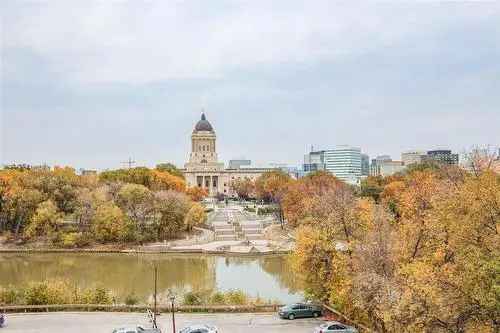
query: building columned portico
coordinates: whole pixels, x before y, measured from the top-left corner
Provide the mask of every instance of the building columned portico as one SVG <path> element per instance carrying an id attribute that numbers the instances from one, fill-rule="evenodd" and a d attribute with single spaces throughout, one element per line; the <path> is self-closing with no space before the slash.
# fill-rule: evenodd
<path id="1" fill-rule="evenodd" d="M 264 172 L 274 170 L 270 168 L 225 168 L 223 163 L 218 161 L 216 146 L 216 135 L 212 126 L 203 113 L 200 119 L 195 126 L 191 136 L 191 153 L 183 171 L 186 179 L 187 185 L 190 187 L 196 186 L 204 188 L 208 191 L 210 196 L 214 196 L 220 194 L 231 196 L 235 195 L 231 188 L 231 183 L 238 179 L 243 179 L 247 178 L 254 180 Z"/>

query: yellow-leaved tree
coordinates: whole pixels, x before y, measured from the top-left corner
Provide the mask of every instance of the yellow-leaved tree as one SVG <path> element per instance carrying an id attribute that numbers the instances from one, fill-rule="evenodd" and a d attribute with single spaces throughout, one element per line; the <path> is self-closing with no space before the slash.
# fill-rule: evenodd
<path id="1" fill-rule="evenodd" d="M 207 218 L 204 207 L 201 204 L 194 202 L 191 207 L 187 213 L 185 219 L 186 230 L 188 231 L 192 231 L 193 227 L 196 226 L 200 225 L 205 223 Z"/>

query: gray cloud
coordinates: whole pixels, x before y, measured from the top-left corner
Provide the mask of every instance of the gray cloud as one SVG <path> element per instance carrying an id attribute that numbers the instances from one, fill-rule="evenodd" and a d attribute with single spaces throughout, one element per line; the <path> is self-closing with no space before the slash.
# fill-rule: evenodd
<path id="1" fill-rule="evenodd" d="M 346 143 L 360 146 L 371 155 L 390 153 L 395 159 L 403 149 L 449 147 L 460 151 L 474 144 L 498 144 L 500 116 L 500 5 L 493 3 L 392 3 L 353 5 L 319 1 L 307 6 L 300 2 L 181 2 L 36 2 L 8 1 L 1 4 L 2 35 L 2 159 L 3 163 L 18 162 L 64 164 L 90 168 L 116 167 L 130 155 L 146 166 L 161 161 L 172 161 L 181 165 L 187 157 L 190 133 L 202 106 L 217 132 L 219 153 L 224 160 L 237 156 L 245 156 L 259 162 L 298 162 L 311 144 L 320 149 Z"/>

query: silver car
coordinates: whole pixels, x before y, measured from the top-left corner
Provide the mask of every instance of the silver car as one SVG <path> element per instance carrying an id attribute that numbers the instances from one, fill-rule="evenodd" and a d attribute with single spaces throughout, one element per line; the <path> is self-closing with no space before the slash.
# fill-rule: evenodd
<path id="1" fill-rule="evenodd" d="M 328 322 L 321 325 L 315 329 L 314 333 L 358 333 L 357 329 L 351 326 L 346 325 L 339 322 L 333 321 L 332 322 Z"/>
<path id="2" fill-rule="evenodd" d="M 209 325 L 203 324 L 199 324 L 195 325 L 191 325 L 186 327 L 182 329 L 179 333 L 217 333 L 218 331 L 217 327 Z"/>

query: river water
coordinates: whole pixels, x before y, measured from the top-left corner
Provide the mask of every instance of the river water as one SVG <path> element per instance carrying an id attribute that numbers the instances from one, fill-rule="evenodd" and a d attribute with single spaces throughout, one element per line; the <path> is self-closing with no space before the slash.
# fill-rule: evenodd
<path id="1" fill-rule="evenodd" d="M 144 301 L 151 300 L 154 285 L 153 268 L 156 263 L 158 269 L 158 284 L 159 302 L 165 302 L 169 288 L 180 294 L 188 290 L 209 291 L 239 289 L 251 296 L 287 303 L 302 299 L 302 294 L 294 278 L 285 256 L 257 257 L 232 257 L 192 254 L 97 254 L 75 253 L 37 253 L 35 254 L 0 254 L 0 286 L 12 285 L 22 287 L 29 283 L 49 279 L 65 279 L 82 288 L 101 286 L 111 290 L 120 300 L 132 293 Z"/>

